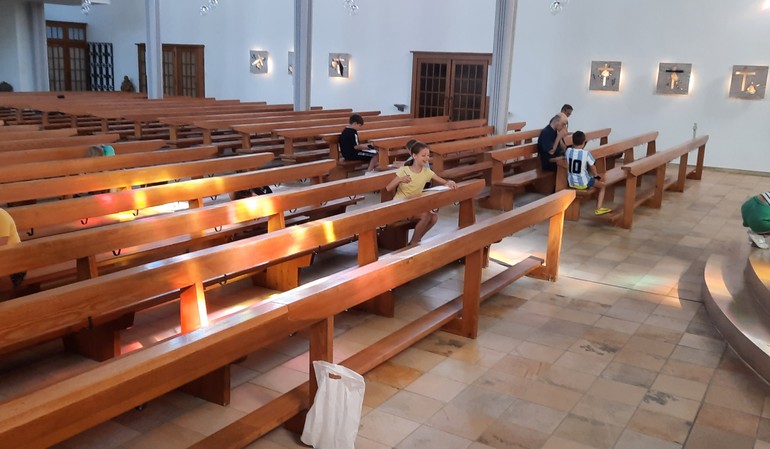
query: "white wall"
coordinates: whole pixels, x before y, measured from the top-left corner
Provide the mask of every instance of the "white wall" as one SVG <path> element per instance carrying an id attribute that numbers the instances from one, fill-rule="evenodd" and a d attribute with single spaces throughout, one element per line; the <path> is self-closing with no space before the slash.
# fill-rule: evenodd
<path id="1" fill-rule="evenodd" d="M 3 13 L 0 17 L 0 81 L 5 81 L 11 84 L 15 91 L 26 91 L 34 89 L 33 56 L 34 52 L 31 32 L 29 25 L 29 10 L 25 4 L 12 0 L 0 0 L 0 9 Z"/>
<path id="2" fill-rule="evenodd" d="M 615 0 L 573 0 L 561 15 L 551 17 L 545 1 L 519 0 L 511 95 L 511 120 L 527 120 L 530 128 L 543 126 L 565 101 L 577 108 L 569 125 L 573 130 L 612 127 L 615 140 L 651 130 L 660 130 L 659 150 L 691 137 L 693 123 L 698 122 L 699 132 L 711 134 L 707 165 L 765 171 L 770 167 L 770 152 L 763 150 L 770 138 L 770 99 L 751 101 L 726 98 L 731 67 L 739 64 L 770 65 L 770 11 L 761 11 L 762 0 L 705 1 L 701 0 L 650 0 L 622 3 Z M 346 15 L 342 0 L 315 0 L 312 82 L 312 104 L 332 108 L 379 109 L 386 113 L 396 112 L 393 103 L 410 103 L 411 50 L 492 52 L 494 0 L 357 0 L 362 10 L 354 17 Z M 204 18 L 197 12 L 202 1 L 162 0 L 162 41 L 206 45 L 206 95 L 221 98 L 260 99 L 275 103 L 292 102 L 291 77 L 286 72 L 286 54 L 293 46 L 293 2 L 286 0 L 220 0 L 220 6 Z M 144 42 L 144 1 L 117 0 L 111 6 L 95 7 L 89 17 L 81 16 L 77 7 L 46 7 L 48 19 L 61 19 L 66 9 L 89 22 L 89 39 L 115 43 L 117 80 L 127 73 L 136 80 L 136 42 Z M 689 96 L 667 96 L 654 94 L 657 69 L 659 62 L 693 63 L 693 81 Z M 590 60 L 621 60 L 623 65 L 620 93 L 588 92 Z M 351 79 L 334 79 L 327 77 L 328 52 L 352 53 Z M 270 50 L 271 62 L 270 75 L 261 76 L 248 73 L 248 49 Z"/>
<path id="3" fill-rule="evenodd" d="M 616 139 L 651 130 L 660 130 L 659 150 L 691 138 L 693 123 L 698 122 L 698 134 L 710 134 L 706 161 L 707 165 L 752 170 L 770 171 L 770 98 L 758 101 L 741 100 L 727 98 L 732 65 L 770 65 L 770 11 L 761 11 L 763 0 L 704 1 L 700 0 L 650 0 L 622 3 L 622 9 L 615 0 L 573 0 L 559 16 L 551 16 L 546 7 L 538 2 L 520 1 L 512 83 L 511 110 L 531 124 L 544 126 L 549 117 L 565 102 L 572 103 L 576 110 L 570 121 L 570 129 L 593 129 L 610 126 Z M 659 62 L 693 63 L 693 77 L 688 96 L 660 95 L 654 93 Z M 622 78 L 619 92 L 590 92 L 587 87 L 591 60 L 617 60 L 622 62 Z"/>

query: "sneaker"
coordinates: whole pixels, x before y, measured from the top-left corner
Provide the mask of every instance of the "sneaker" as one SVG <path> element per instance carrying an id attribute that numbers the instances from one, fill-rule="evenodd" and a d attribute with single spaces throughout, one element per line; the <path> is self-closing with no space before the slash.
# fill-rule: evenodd
<path id="1" fill-rule="evenodd" d="M 598 216 L 606 214 L 612 211 L 612 209 L 611 208 L 601 207 L 603 208 L 596 209 L 595 212 L 594 212 L 596 216 Z"/>
<path id="2" fill-rule="evenodd" d="M 769 247 L 762 235 L 756 233 L 750 229 L 747 230 L 748 236 L 752 244 L 761 249 L 768 249 Z"/>

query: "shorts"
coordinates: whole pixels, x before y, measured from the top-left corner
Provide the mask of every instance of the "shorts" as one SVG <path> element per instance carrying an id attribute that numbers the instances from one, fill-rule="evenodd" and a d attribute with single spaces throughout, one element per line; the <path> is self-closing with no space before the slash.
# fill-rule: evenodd
<path id="1" fill-rule="evenodd" d="M 589 177 L 588 185 L 586 186 L 574 186 L 570 185 L 571 188 L 578 190 L 586 190 L 592 188 L 595 184 L 595 178 L 591 177 L 590 179 Z"/>
<path id="2" fill-rule="evenodd" d="M 741 207 L 741 214 L 743 221 L 743 226 L 749 228 L 753 231 L 760 234 L 770 233 L 770 206 L 757 196 L 753 196 L 743 203 Z"/>
<path id="3" fill-rule="evenodd" d="M 357 151 L 353 153 L 343 154 L 343 159 L 348 160 L 369 161 L 375 157 L 375 154 L 367 152 L 361 151 Z"/>

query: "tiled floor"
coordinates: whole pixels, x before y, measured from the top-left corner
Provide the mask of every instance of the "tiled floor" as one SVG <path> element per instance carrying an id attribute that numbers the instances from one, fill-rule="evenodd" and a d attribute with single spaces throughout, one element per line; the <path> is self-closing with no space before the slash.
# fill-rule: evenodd
<path id="1" fill-rule="evenodd" d="M 739 204 L 749 195 L 767 189 L 768 178 L 709 170 L 701 182 L 689 182 L 685 193 L 666 193 L 662 210 L 639 208 L 633 230 L 622 230 L 587 220 L 566 225 L 560 276 L 556 284 L 523 278 L 483 305 L 479 339 L 471 340 L 439 331 L 367 374 L 363 412 L 356 447 L 360 449 L 401 448 L 496 449 L 770 449 L 770 390 L 726 348 L 700 302 L 702 271 L 707 257 L 733 239 L 746 238 L 740 225 Z M 184 448 L 307 379 L 306 343 L 297 336 L 249 358 L 233 370 L 233 402 L 227 407 L 215 406 L 180 393 L 172 393 L 150 403 L 144 411 L 132 411 L 58 446 L 62 448 Z M 349 313 L 337 319 L 336 358 L 341 359 L 461 291 L 461 271 L 449 267 L 398 290 L 397 316 L 394 320 Z M 492 258 L 504 262 L 544 249 L 544 228 L 540 225 L 513 236 L 493 247 Z M 327 253 L 310 277 L 319 276 L 354 263 L 354 246 Z M 266 449 L 302 447 L 291 433 L 279 428 L 248 447 Z M 451 227 L 456 210 L 441 210 L 443 230 Z M 488 211 L 479 211 L 479 218 L 493 214 Z M 490 274 L 501 267 L 491 263 Z M 434 238 L 442 228 L 428 234 Z"/>

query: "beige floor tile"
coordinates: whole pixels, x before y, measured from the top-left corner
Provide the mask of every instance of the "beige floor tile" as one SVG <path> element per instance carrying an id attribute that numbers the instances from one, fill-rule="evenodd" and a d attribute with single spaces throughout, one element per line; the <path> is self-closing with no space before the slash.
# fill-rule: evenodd
<path id="1" fill-rule="evenodd" d="M 685 441 L 689 433 L 692 426 L 692 422 L 649 410 L 638 409 L 627 425 L 628 429 L 666 441 L 682 445 Z"/>
<path id="2" fill-rule="evenodd" d="M 713 376 L 714 372 L 714 368 L 689 363 L 673 359 L 669 359 L 661 370 L 661 374 L 665 374 L 702 383 L 708 384 Z"/>
<path id="3" fill-rule="evenodd" d="M 378 410 L 374 410 L 362 418 L 361 421 L 358 434 L 360 436 L 390 447 L 394 447 L 420 426 L 419 423 L 395 416 Z"/>
<path id="4" fill-rule="evenodd" d="M 250 383 L 261 386 L 280 393 L 284 393 L 289 391 L 305 382 L 309 381 L 309 374 L 280 366 L 251 380 Z"/>
<path id="5" fill-rule="evenodd" d="M 660 341 L 653 339 L 642 337 L 638 335 L 633 335 L 629 340 L 625 347 L 627 349 L 632 349 L 653 355 L 666 358 L 671 355 L 676 346 L 675 344 Z"/>
<path id="6" fill-rule="evenodd" d="M 705 403 L 701 408 L 698 414 L 696 423 L 751 437 L 756 437 L 759 424 L 759 416 L 752 415 L 711 404 Z"/>
<path id="7" fill-rule="evenodd" d="M 656 380 L 651 389 L 664 392 L 669 393 L 677 397 L 681 397 L 698 401 L 702 400 L 705 394 L 708 385 L 702 383 L 684 379 L 677 377 L 661 374 Z"/>
<path id="8" fill-rule="evenodd" d="M 434 367 L 446 359 L 446 357 L 437 354 L 412 347 L 410 347 L 400 353 L 391 359 L 390 362 L 394 364 L 403 366 L 417 370 L 424 373 L 429 371 Z"/>
<path id="9" fill-rule="evenodd" d="M 364 376 L 366 381 L 371 380 L 385 384 L 398 389 L 405 387 L 419 377 L 422 373 L 415 369 L 399 365 L 389 362 L 385 362 Z"/>
<path id="10" fill-rule="evenodd" d="M 589 391 L 589 394 L 610 400 L 622 402 L 629 405 L 636 406 L 642 401 L 648 389 L 624 383 L 606 379 L 598 378 Z"/>
<path id="11" fill-rule="evenodd" d="M 622 427 L 615 426 L 597 421 L 574 415 L 568 415 L 562 422 L 554 434 L 562 438 L 600 449 L 611 449 L 623 431 Z"/>
<path id="12" fill-rule="evenodd" d="M 586 445 L 572 441 L 556 436 L 551 436 L 546 442 L 542 449 L 596 449 L 595 447 Z"/>
<path id="13" fill-rule="evenodd" d="M 700 402 L 679 397 L 663 392 L 654 390 L 650 390 L 644 397 L 640 406 L 641 409 L 663 413 L 681 419 L 693 422 L 701 404 Z"/>
<path id="14" fill-rule="evenodd" d="M 423 423 L 439 410 L 443 407 L 444 403 L 440 401 L 407 391 L 402 390 L 391 397 L 378 407 L 378 410 L 419 423 Z"/>
<path id="15" fill-rule="evenodd" d="M 560 367 L 598 376 L 607 366 L 611 361 L 594 358 L 590 358 L 578 353 L 567 351 L 553 364 Z"/>
<path id="16" fill-rule="evenodd" d="M 386 384 L 370 379 L 365 379 L 365 392 L 363 402 L 364 406 L 375 408 L 379 406 L 398 392 L 398 389 Z"/>
<path id="17" fill-rule="evenodd" d="M 486 368 L 476 365 L 471 364 L 455 359 L 448 358 L 431 369 L 430 373 L 457 381 L 466 384 L 471 384 L 487 371 Z"/>
<path id="18" fill-rule="evenodd" d="M 556 429 L 563 419 L 567 415 L 567 411 L 558 410 L 538 404 L 522 400 L 517 400 L 513 405 L 500 416 L 501 420 L 532 429 L 536 430 L 545 434 L 551 434 Z"/>
<path id="19" fill-rule="evenodd" d="M 528 383 L 526 387 L 514 395 L 518 398 L 563 411 L 569 411 L 580 399 L 581 393 L 539 381 L 533 381 Z"/>
<path id="20" fill-rule="evenodd" d="M 167 423 L 154 428 L 154 429 L 123 444 L 122 447 L 128 449 L 155 449 L 159 448 L 170 449 L 181 449 L 186 448 L 191 445 L 204 438 L 204 435 L 182 427 L 172 423 Z"/>
<path id="21" fill-rule="evenodd" d="M 704 402 L 749 414 L 758 416 L 761 414 L 764 403 L 764 398 L 754 396 L 748 393 L 722 387 L 712 386 L 708 388 Z"/>
<path id="22" fill-rule="evenodd" d="M 636 406 L 591 395 L 585 395 L 571 411 L 571 414 L 598 421 L 616 426 L 625 427 L 635 412 Z"/>
<path id="23" fill-rule="evenodd" d="M 526 341 L 522 343 L 513 351 L 510 353 L 519 355 L 523 357 L 548 363 L 553 363 L 563 354 L 563 350 L 532 342 Z"/>
<path id="24" fill-rule="evenodd" d="M 468 386 L 466 384 L 444 377 L 429 373 L 421 376 L 407 386 L 405 390 L 445 402 L 449 402 L 463 390 Z"/>
<path id="25" fill-rule="evenodd" d="M 663 366 L 665 364 L 666 358 L 626 347 L 616 354 L 614 361 L 654 371 L 659 371 Z"/>
<path id="26" fill-rule="evenodd" d="M 679 343 L 679 345 L 717 353 L 722 351 L 725 345 L 724 341 L 699 335 L 689 333 L 685 333 Z"/>
<path id="27" fill-rule="evenodd" d="M 723 353 L 719 352 L 705 351 L 683 346 L 678 346 L 673 352 L 670 357 L 673 359 L 708 367 L 717 367 Z"/>
<path id="28" fill-rule="evenodd" d="M 658 373 L 650 370 L 616 361 L 612 361 L 602 373 L 600 377 L 607 379 L 623 383 L 646 388 L 650 387 L 654 382 L 658 375 Z"/>
<path id="29" fill-rule="evenodd" d="M 710 449 L 719 448 L 742 449 L 751 449 L 754 447 L 755 439 L 731 432 L 702 425 L 696 423 L 693 427 L 689 437 L 683 449 Z"/>
<path id="30" fill-rule="evenodd" d="M 421 426 L 397 446 L 398 449 L 423 449 L 429 447 L 452 449 L 466 449 L 471 443 L 471 441 L 428 426 Z"/>
<path id="31" fill-rule="evenodd" d="M 222 428 L 243 417 L 247 413 L 231 407 L 225 407 L 210 403 L 205 403 L 193 410 L 171 421 L 183 428 L 208 436 Z"/>
<path id="32" fill-rule="evenodd" d="M 451 403 L 445 406 L 433 415 L 427 422 L 428 425 L 435 428 L 469 440 L 477 440 L 496 419 L 483 413 L 479 413 L 458 407 Z M 475 407 L 483 409 L 483 403 L 478 403 Z"/>
<path id="33" fill-rule="evenodd" d="M 392 447 L 363 437 L 359 435 L 356 439 L 355 444 L 356 449 L 389 449 Z"/>
<path id="34" fill-rule="evenodd" d="M 536 379 L 551 368 L 551 363 L 531 359 L 516 355 L 509 354 L 496 363 L 491 369 L 503 372 L 523 378 L 530 379 Z"/>
<path id="35" fill-rule="evenodd" d="M 539 375 L 539 380 L 549 384 L 581 392 L 586 392 L 594 382 L 597 376 L 572 370 L 555 365 Z"/>
<path id="36" fill-rule="evenodd" d="M 529 428 L 498 420 L 494 423 L 479 437 L 478 442 L 492 447 L 498 449 L 538 449 L 542 447 L 548 439 L 548 435 Z"/>
<path id="37" fill-rule="evenodd" d="M 658 439 L 658 438 L 629 430 L 625 430 L 614 447 L 614 449 L 680 449 L 682 446 L 678 444 Z"/>

